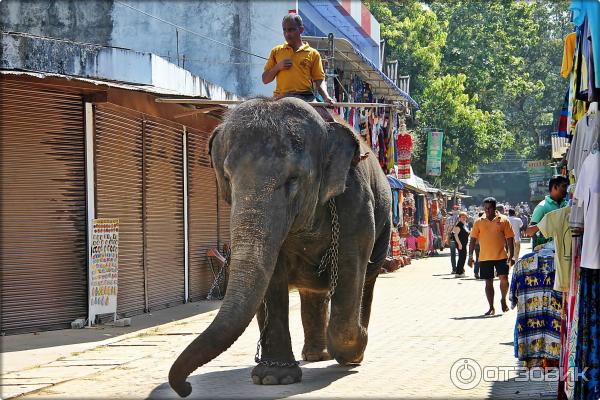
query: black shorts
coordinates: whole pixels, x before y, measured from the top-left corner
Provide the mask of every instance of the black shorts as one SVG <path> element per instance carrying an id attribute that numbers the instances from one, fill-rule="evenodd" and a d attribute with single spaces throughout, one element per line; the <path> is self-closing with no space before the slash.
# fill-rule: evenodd
<path id="1" fill-rule="evenodd" d="M 494 279 L 494 267 L 498 276 L 503 275 L 508 275 L 509 267 L 505 258 L 501 260 L 495 260 L 481 261 L 479 262 L 480 270 L 479 274 L 481 279 Z"/>

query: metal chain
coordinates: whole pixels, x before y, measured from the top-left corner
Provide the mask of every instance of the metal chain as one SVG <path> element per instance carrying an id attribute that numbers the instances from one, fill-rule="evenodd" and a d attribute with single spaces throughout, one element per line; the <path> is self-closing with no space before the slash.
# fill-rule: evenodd
<path id="1" fill-rule="evenodd" d="M 339 231 L 340 229 L 338 216 L 334 198 L 331 198 L 328 203 L 332 220 L 331 225 L 332 232 L 331 237 L 331 244 L 322 258 L 319 266 L 317 270 L 317 273 L 320 277 L 326 269 L 329 268 L 329 291 L 326 298 L 326 302 L 329 301 L 334 294 L 337 286 L 338 274 L 338 260 L 339 254 L 338 250 L 339 242 Z"/>
<path id="2" fill-rule="evenodd" d="M 290 367 L 299 365 L 299 362 L 295 360 L 290 362 L 277 361 L 271 360 L 262 360 L 261 347 L 261 343 L 264 338 L 264 336 L 268 323 L 268 311 L 267 304 L 264 298 L 262 304 L 264 308 L 264 320 L 263 327 L 261 330 L 259 339 L 257 343 L 257 349 L 255 355 L 255 362 L 259 365 L 264 365 L 268 367 Z"/>
<path id="3" fill-rule="evenodd" d="M 227 268 L 228 268 L 230 256 L 227 256 L 225 260 L 224 264 L 217 275 L 214 280 L 207 296 L 207 300 L 222 300 L 224 297 L 224 293 L 221 292 L 221 285 L 225 286 L 224 285 L 225 273 Z M 218 296 L 215 295 L 215 291 L 218 291 Z"/>

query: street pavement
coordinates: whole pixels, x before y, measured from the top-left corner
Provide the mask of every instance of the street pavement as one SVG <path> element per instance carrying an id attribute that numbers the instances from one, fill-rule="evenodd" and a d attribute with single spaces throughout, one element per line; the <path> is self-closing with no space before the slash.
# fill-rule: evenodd
<path id="1" fill-rule="evenodd" d="M 482 317 L 487 308 L 483 282 L 473 278 L 471 269 L 467 268 L 467 278 L 456 278 L 450 274 L 450 261 L 447 251 L 439 256 L 419 260 L 393 273 L 381 275 L 376 285 L 367 349 L 362 366 L 340 367 L 333 361 L 302 363 L 303 379 L 301 383 L 283 386 L 262 386 L 253 384 L 250 376 L 259 333 L 255 320 L 231 348 L 192 374 L 189 379 L 194 389 L 190 398 L 265 398 L 501 398 L 510 399 L 555 398 L 556 382 L 517 381 L 508 371 L 518 365 L 513 353 L 513 332 L 516 314 L 515 309 L 501 315 L 498 280 L 495 281 L 497 316 Z M 218 302 L 198 302 L 155 313 L 158 322 L 173 321 L 151 327 L 147 316 L 134 318 L 133 325 L 147 324 L 145 329 L 136 331 L 131 328 L 126 335 L 118 335 L 118 328 L 112 328 L 91 339 L 78 341 L 78 349 L 63 341 L 53 346 L 48 338 L 36 347 L 34 337 L 3 337 L 3 364 L 0 387 L 4 399 L 14 397 L 31 399 L 132 398 L 173 399 L 178 398 L 168 385 L 167 375 L 172 362 L 194 337 L 205 329 L 217 313 Z M 298 293 L 290 293 L 290 324 L 294 353 L 299 359 L 303 343 Z M 15 363 L 15 359 L 53 347 L 54 358 L 49 354 L 27 362 Z M 26 340 L 30 345 L 7 353 L 7 345 Z M 87 329 L 76 331 L 85 336 Z M 62 331 L 73 336 L 75 331 Z"/>

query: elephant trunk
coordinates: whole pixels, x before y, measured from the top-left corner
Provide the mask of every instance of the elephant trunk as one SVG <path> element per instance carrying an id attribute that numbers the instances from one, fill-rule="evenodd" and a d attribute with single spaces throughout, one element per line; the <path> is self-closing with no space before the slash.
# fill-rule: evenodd
<path id="1" fill-rule="evenodd" d="M 265 294 L 274 269 L 281 242 L 272 238 L 270 234 L 265 234 L 263 229 L 257 229 L 257 220 L 252 222 L 253 226 L 249 228 L 248 222 L 252 213 L 240 210 L 236 211 L 234 206 L 232 213 L 232 255 L 230 263 L 230 275 L 226 294 L 218 314 L 206 330 L 201 334 L 181 353 L 172 366 L 169 373 L 169 384 L 182 397 L 188 396 L 192 390 L 190 383 L 185 380 L 196 369 L 215 358 L 231 346 L 241 335 L 250 323 L 254 316 Z M 265 227 L 261 222 L 258 226 Z"/>

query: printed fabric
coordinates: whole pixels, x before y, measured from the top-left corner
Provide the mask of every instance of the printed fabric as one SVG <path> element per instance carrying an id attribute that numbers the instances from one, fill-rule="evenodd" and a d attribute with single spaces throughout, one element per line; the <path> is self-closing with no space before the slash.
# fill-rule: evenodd
<path id="1" fill-rule="evenodd" d="M 396 142 L 398 154 L 398 159 L 397 163 L 398 167 L 398 179 L 410 179 L 411 175 L 410 168 L 410 163 L 412 147 L 412 138 L 410 134 L 406 132 L 402 132 L 404 133 L 399 134 Z"/>
<path id="2" fill-rule="evenodd" d="M 528 361 L 534 359 L 542 359 L 558 361 L 560 356 L 560 332 L 562 305 L 562 293 L 553 290 L 555 269 L 553 256 L 542 256 L 533 252 L 522 257 L 515 266 L 510 287 L 510 299 L 512 308 L 518 307 L 514 336 L 514 347 L 515 357 L 522 361 Z"/>

